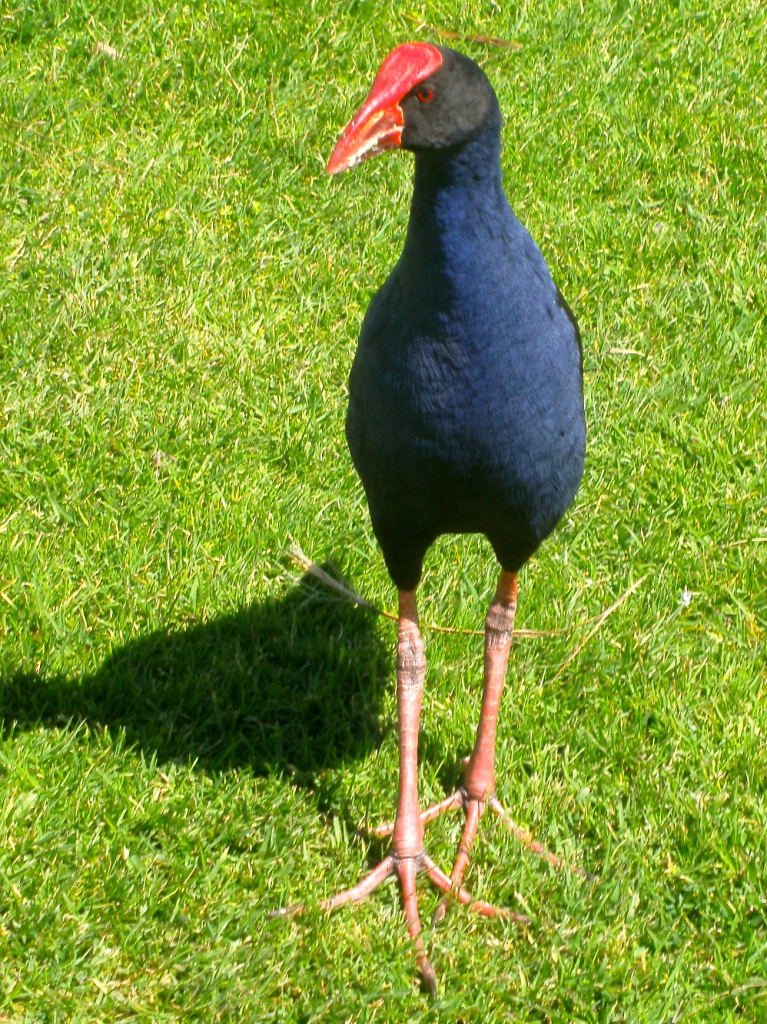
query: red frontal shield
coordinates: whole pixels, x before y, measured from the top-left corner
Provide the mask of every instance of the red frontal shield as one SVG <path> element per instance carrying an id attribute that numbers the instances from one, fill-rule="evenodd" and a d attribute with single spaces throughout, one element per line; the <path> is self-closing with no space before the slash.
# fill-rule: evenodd
<path id="1" fill-rule="evenodd" d="M 442 63 L 442 55 L 434 45 L 420 43 L 402 44 L 389 54 L 381 66 L 366 100 L 346 127 L 331 156 L 327 166 L 328 174 L 339 173 L 378 153 L 400 145 L 402 128 L 404 120 L 399 101 L 417 84 L 434 72 Z"/>

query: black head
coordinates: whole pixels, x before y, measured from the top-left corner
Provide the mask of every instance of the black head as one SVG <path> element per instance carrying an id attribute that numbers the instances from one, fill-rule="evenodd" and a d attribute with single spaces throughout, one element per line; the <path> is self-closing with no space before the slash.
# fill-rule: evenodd
<path id="1" fill-rule="evenodd" d="M 448 148 L 464 143 L 494 122 L 499 122 L 499 108 L 493 88 L 483 70 L 466 55 L 445 47 L 437 47 L 443 59 L 441 66 L 433 73 L 413 87 L 400 102 L 404 120 L 401 138 L 401 148 L 413 151 Z"/>

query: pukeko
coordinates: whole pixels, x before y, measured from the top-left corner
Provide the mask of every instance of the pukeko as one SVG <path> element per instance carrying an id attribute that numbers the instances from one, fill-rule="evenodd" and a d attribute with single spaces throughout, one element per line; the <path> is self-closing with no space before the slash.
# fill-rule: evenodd
<path id="1" fill-rule="evenodd" d="M 392 873 L 400 877 L 407 923 L 426 986 L 435 991 L 435 975 L 423 945 L 415 891 L 416 873 L 424 870 L 439 888 L 487 916 L 509 912 L 472 899 L 461 885 L 481 815 L 487 807 L 506 815 L 495 794 L 494 751 L 497 718 L 517 606 L 517 573 L 559 521 L 576 494 L 584 466 L 585 432 L 579 328 L 533 239 L 513 213 L 502 188 L 499 103 L 485 74 L 469 57 L 445 47 L 418 43 L 401 45 L 384 60 L 368 96 L 343 133 L 329 161 L 328 173 L 337 174 L 384 150 L 399 146 L 415 153 L 415 184 L 403 254 L 366 312 L 350 378 L 346 437 L 367 496 L 373 528 L 398 595 L 397 690 L 400 778 L 395 821 L 374 831 L 392 837 L 390 850 L 380 865 L 352 888 L 323 902 L 325 910 L 363 898 Z M 416 593 L 426 552 L 438 536 L 449 533 L 485 533 L 500 564 L 500 578 L 485 621 L 484 688 L 476 741 L 459 790 L 435 807 L 420 811 L 417 784 L 417 745 L 426 660 L 418 623 Z M 424 824 L 447 809 L 464 809 L 466 823 L 450 877 L 433 862 L 423 846 Z M 434 917 L 445 916 L 446 896 Z"/>

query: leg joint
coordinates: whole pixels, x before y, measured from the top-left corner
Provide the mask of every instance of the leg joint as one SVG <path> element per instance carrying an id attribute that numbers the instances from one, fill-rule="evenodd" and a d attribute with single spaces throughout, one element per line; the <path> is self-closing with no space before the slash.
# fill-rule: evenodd
<path id="1" fill-rule="evenodd" d="M 426 668 L 426 658 L 422 643 L 404 642 L 398 645 L 397 656 L 397 672 L 398 684 L 404 688 L 409 689 L 423 687 L 424 676 Z"/>
<path id="2" fill-rule="evenodd" d="M 486 643 L 489 648 L 502 648 L 508 646 L 511 642 L 516 609 L 516 604 L 506 605 L 496 601 L 491 606 L 488 612 L 485 623 Z"/>

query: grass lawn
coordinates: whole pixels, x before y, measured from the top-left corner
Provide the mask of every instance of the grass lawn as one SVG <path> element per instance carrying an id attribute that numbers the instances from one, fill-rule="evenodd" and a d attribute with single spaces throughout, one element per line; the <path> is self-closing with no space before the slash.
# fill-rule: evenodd
<path id="1" fill-rule="evenodd" d="M 273 3 L 264 0 L 8 0 L 0 12 L 0 1018 L 23 1022 L 714 1022 L 767 1022 L 767 75 L 764 0 L 593 0 Z M 476 895 L 529 913 L 530 927 L 485 921 L 457 908 L 426 940 L 441 983 L 435 1001 L 421 994 L 394 884 L 356 908 L 271 921 L 267 911 L 351 884 L 383 851 L 354 830 L 392 816 L 397 779 L 392 624 L 322 589 L 299 586 L 287 552 L 293 539 L 319 563 L 332 561 L 360 592 L 387 609 L 395 602 L 343 438 L 347 377 L 364 308 L 399 253 L 408 212 L 412 158 L 396 153 L 329 181 L 323 163 L 387 51 L 406 39 L 438 40 L 435 29 L 520 41 L 518 52 L 470 40 L 454 44 L 485 64 L 505 112 L 503 167 L 510 201 L 536 238 L 583 327 L 589 447 L 584 486 L 563 524 L 522 574 L 518 626 L 567 632 L 515 644 L 499 730 L 498 793 L 517 819 L 556 852 L 596 874 L 595 882 L 552 871 L 488 818 L 466 881 Z M 454 785 L 479 712 L 481 639 L 424 631 L 429 661 L 422 730 L 422 800 L 439 798 Z M 420 595 L 423 622 L 480 629 L 497 572 L 485 540 L 445 538 L 432 549 Z M 430 826 L 429 851 L 447 868 L 460 831 L 458 815 Z M 560 672 L 588 632 L 578 625 L 645 580 Z M 427 922 L 438 895 L 422 883 L 419 904 Z"/>

